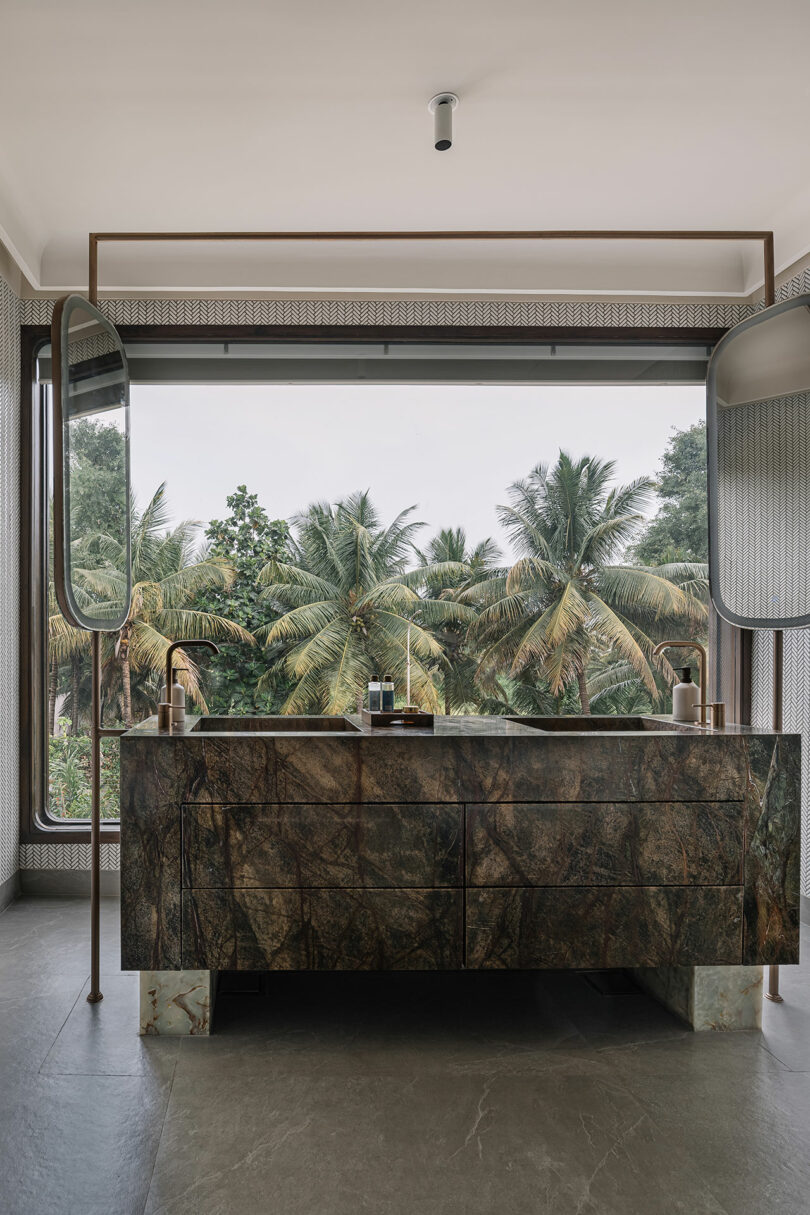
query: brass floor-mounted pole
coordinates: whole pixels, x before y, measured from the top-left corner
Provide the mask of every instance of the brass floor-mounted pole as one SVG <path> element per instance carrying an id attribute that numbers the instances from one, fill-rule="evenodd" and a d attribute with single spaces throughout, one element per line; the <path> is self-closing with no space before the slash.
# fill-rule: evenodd
<path id="1" fill-rule="evenodd" d="M 94 630 L 91 635 L 92 686 L 91 761 L 91 968 L 90 991 L 86 999 L 91 1003 L 99 1002 L 104 998 L 100 988 L 100 808 L 101 747 L 101 634 Z"/>
<path id="2" fill-rule="evenodd" d="M 774 731 L 781 731 L 783 727 L 783 694 L 784 672 L 784 635 L 782 630 L 774 630 L 773 639 L 773 689 L 772 722 Z M 784 1001 L 779 991 L 779 965 L 769 965 L 768 970 L 768 989 L 765 994 L 767 999 L 775 1003 L 780 1003 Z"/>

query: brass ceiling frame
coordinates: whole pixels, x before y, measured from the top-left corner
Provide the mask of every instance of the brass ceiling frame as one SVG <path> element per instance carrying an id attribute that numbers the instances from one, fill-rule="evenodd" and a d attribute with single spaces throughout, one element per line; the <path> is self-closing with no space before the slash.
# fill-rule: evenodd
<path id="1" fill-rule="evenodd" d="M 98 260 L 100 243 L 161 242 L 319 242 L 422 241 L 499 241 L 503 240 L 572 241 L 578 240 L 601 241 L 754 241 L 763 243 L 764 301 L 767 307 L 775 302 L 774 235 L 772 231 L 760 230 L 520 230 L 404 231 L 182 232 L 110 232 L 90 233 L 88 262 L 89 302 L 98 304 Z"/>

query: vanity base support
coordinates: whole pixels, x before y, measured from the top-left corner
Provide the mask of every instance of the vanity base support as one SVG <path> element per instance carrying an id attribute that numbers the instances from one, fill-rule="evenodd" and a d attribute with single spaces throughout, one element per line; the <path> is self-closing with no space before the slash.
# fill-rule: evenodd
<path id="1" fill-rule="evenodd" d="M 206 970 L 181 970 L 177 971 L 140 971 L 140 1009 L 139 1034 L 165 1036 L 207 1036 L 211 1032 L 217 971 Z"/>
<path id="2" fill-rule="evenodd" d="M 696 1030 L 754 1030 L 762 1028 L 763 966 L 687 966 L 634 969 L 632 973 L 641 986 L 657 1000 Z"/>

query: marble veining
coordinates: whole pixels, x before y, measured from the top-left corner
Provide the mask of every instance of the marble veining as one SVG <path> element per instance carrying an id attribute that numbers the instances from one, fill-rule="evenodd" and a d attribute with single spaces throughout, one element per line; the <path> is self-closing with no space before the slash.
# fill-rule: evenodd
<path id="1" fill-rule="evenodd" d="M 762 966 L 677 966 L 634 970 L 635 977 L 648 992 L 697 1031 L 714 1030 L 758 1030 L 762 1025 L 763 971 Z"/>
<path id="2" fill-rule="evenodd" d="M 462 900 L 460 890 L 302 890 L 211 889 L 183 892 L 183 965 L 202 965 L 225 970 L 457 970 L 462 964 Z"/>
<path id="3" fill-rule="evenodd" d="M 467 914 L 467 966 L 472 969 L 540 969 L 603 968 L 710 963 L 729 965 L 739 962 L 741 953 L 742 895 L 741 887 L 639 887 L 601 887 L 468 889 L 466 896 Z"/>
<path id="4" fill-rule="evenodd" d="M 350 805 L 304 805 L 186 806 L 182 810 L 183 886 L 194 889 L 260 887 L 274 888 L 455 887 L 462 886 L 462 807 L 442 805 Z"/>
<path id="5" fill-rule="evenodd" d="M 348 731 L 325 734 L 273 734 L 186 730 L 164 737 L 148 722 L 122 738 L 122 960 L 127 969 L 160 971 L 194 968 L 455 968 L 465 964 L 486 967 L 741 965 L 798 960 L 799 737 L 731 726 L 721 731 L 668 728 L 638 732 L 544 734 L 497 718 L 438 718 L 434 734 Z"/>
<path id="6" fill-rule="evenodd" d="M 751 739 L 746 749 L 746 837 L 743 963 L 777 963 L 798 960 L 798 917 L 801 852 L 801 811 L 800 788 L 801 776 L 800 737 L 795 735 Z M 795 957 L 786 956 L 795 944 Z"/>
<path id="7" fill-rule="evenodd" d="M 214 977 L 209 970 L 179 970 L 175 971 L 141 971 L 140 976 L 140 1034 L 150 1036 L 197 1036 L 210 1034 L 214 997 Z"/>
<path id="8" fill-rule="evenodd" d="M 740 802 L 570 803 L 551 802 L 467 806 L 466 881 L 472 886 L 721 885 L 742 884 L 743 832 Z"/>

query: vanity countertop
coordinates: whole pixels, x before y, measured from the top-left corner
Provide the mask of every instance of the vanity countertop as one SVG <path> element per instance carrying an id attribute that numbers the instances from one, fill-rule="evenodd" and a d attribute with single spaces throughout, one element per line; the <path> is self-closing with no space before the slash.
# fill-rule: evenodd
<path id="1" fill-rule="evenodd" d="M 333 731 L 302 727 L 295 730 L 257 727 L 262 718 L 227 718 L 227 728 L 216 729 L 217 719 L 188 715 L 183 725 L 168 732 L 158 730 L 156 716 L 149 717 L 126 733 L 125 738 L 177 740 L 238 737 L 313 738 L 347 742 L 360 739 L 423 738 L 534 738 L 540 740 L 567 738 L 653 738 L 672 733 L 687 734 L 692 737 L 758 737 L 775 735 L 773 730 L 730 723 L 719 729 L 676 722 L 668 715 L 634 715 L 632 720 L 644 725 L 628 729 L 617 728 L 617 719 L 593 717 L 581 718 L 583 722 L 604 724 L 605 728 L 576 729 L 574 717 L 546 719 L 549 724 L 546 729 L 505 716 L 435 715 L 433 729 L 423 729 L 410 726 L 369 727 L 359 715 L 345 714 L 349 729 Z M 251 723 L 242 730 L 235 724 L 241 721 Z M 560 721 L 565 723 L 565 730 L 556 726 Z"/>

